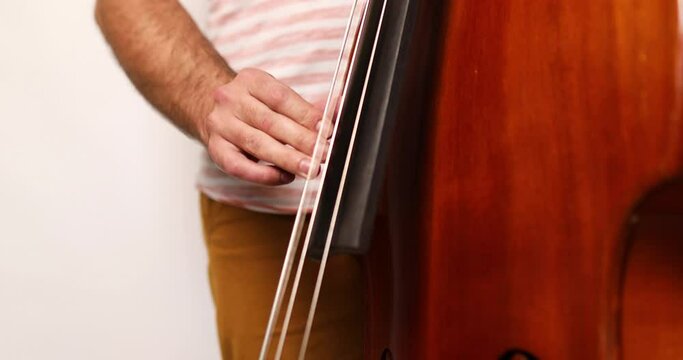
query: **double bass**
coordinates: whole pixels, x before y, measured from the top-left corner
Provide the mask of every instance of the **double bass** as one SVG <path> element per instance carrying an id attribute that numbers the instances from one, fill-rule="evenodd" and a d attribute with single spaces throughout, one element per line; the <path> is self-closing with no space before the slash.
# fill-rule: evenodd
<path id="1" fill-rule="evenodd" d="M 325 179 L 334 184 L 321 189 L 304 246 L 308 255 L 324 260 L 338 252 L 363 253 L 366 270 L 366 359 L 683 359 L 683 52 L 683 4 L 672 0 L 541 0 L 477 1 L 370 0 L 365 11 L 363 25 L 356 37 L 355 65 L 348 71 L 346 91 L 335 126 L 339 148 L 332 147 Z"/>

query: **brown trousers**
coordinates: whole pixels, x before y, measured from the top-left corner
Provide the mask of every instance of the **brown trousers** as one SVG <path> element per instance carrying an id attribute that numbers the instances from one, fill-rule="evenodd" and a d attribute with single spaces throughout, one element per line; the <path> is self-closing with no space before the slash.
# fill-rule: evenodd
<path id="1" fill-rule="evenodd" d="M 293 223 L 293 216 L 265 214 L 250 211 L 216 202 L 202 195 L 201 208 L 205 238 L 209 260 L 209 276 L 216 312 L 221 349 L 224 359 L 257 359 L 261 345 Z M 362 359 L 363 317 L 361 266 L 357 258 L 346 256 L 334 256 L 328 263 L 306 356 L 307 359 Z M 296 359 L 302 337 L 318 267 L 316 262 L 307 261 L 299 292 L 287 335 L 287 341 L 283 355 L 283 359 Z M 280 332 L 278 327 L 268 356 L 272 357 Z"/>

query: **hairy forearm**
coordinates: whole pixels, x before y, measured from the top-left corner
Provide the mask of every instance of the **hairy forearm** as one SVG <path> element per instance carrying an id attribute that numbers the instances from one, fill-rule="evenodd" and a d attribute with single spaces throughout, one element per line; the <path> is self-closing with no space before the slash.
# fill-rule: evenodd
<path id="1" fill-rule="evenodd" d="M 97 0 L 96 17 L 98 23 L 121 65 L 137 88 L 156 108 L 185 133 L 203 142 L 207 141 L 204 126 L 205 119 L 212 110 L 213 102 L 212 92 L 218 87 L 230 81 L 235 75 L 228 65 L 215 50 L 180 4 L 175 0 Z"/>
<path id="2" fill-rule="evenodd" d="M 317 173 L 318 166 L 311 163 L 311 156 L 318 140 L 316 129 L 322 122 L 322 111 L 306 101 L 288 86 L 260 69 L 243 69 L 236 75 L 200 31 L 177 0 L 97 0 L 96 13 L 97 21 L 120 63 L 134 84 L 149 101 L 183 131 L 199 140 L 206 146 L 207 152 L 216 165 L 226 173 L 244 180 L 271 185 L 277 185 L 292 181 L 295 174 L 306 176 Z"/>

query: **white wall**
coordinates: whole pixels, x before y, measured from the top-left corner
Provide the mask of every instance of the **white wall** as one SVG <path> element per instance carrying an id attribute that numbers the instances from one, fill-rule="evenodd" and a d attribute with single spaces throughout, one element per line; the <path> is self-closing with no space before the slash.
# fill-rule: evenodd
<path id="1" fill-rule="evenodd" d="M 31 359 L 219 359 L 213 319 L 213 309 L 205 274 L 206 258 L 201 237 L 197 199 L 193 181 L 199 148 L 160 118 L 133 89 L 115 63 L 93 21 L 93 0 L 61 1 L 0 1 L 0 359 L 14 360 Z M 192 0 L 191 11 L 200 18 L 205 8 L 204 0 Z"/>

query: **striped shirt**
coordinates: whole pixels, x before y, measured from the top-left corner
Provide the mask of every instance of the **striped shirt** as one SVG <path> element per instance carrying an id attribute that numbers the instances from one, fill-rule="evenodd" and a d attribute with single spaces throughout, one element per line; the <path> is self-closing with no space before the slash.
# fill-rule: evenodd
<path id="1" fill-rule="evenodd" d="M 266 71 L 290 87 L 308 101 L 322 108 L 330 90 L 353 0 L 211 0 L 208 28 L 208 36 L 218 51 L 235 71 L 247 68 L 256 68 Z M 240 180 L 224 173 L 204 154 L 200 172 L 197 181 L 198 188 L 209 197 L 217 201 L 261 212 L 280 213 L 295 213 L 299 205 L 305 181 L 299 177 L 291 183 L 281 186 L 266 186 Z M 319 184 L 314 180 L 309 187 L 309 191 L 316 192 Z M 310 209 L 313 203 L 307 203 L 306 207 Z"/>

